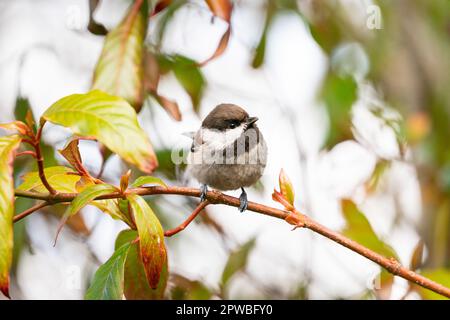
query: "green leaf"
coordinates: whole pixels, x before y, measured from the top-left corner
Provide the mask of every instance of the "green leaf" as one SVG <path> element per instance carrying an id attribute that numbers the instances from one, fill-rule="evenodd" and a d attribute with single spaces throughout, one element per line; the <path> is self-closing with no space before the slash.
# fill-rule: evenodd
<path id="1" fill-rule="evenodd" d="M 124 99 L 106 94 L 100 91 L 96 90 L 85 94 L 76 94 L 70 95 L 61 99 L 56 102 L 43 114 L 42 119 L 70 128 L 75 134 L 95 138 L 126 161 L 136 166 L 141 170 L 148 173 L 152 172 L 157 165 L 157 160 L 151 144 L 145 133 L 139 125 L 135 111 Z"/>
<path id="2" fill-rule="evenodd" d="M 12 165 L 15 151 L 19 146 L 21 141 L 20 137 L 16 135 L 0 137 L 0 290 L 4 295 L 9 297 L 9 272 L 12 263 L 13 243 L 13 226 L 14 204 L 14 194 L 13 171 Z"/>
<path id="3" fill-rule="evenodd" d="M 364 246 L 388 258 L 394 258 L 398 260 L 397 255 L 393 248 L 388 245 L 378 238 L 367 219 L 364 215 L 351 200 L 344 199 L 341 203 L 342 207 L 342 211 L 347 224 L 342 233 L 346 236 Z M 377 296 L 384 299 L 389 298 L 393 282 L 393 275 L 383 269 L 380 275 L 380 286 L 376 292 Z"/>
<path id="4" fill-rule="evenodd" d="M 79 212 L 82 208 L 89 204 L 91 204 L 94 199 L 103 195 L 109 194 L 118 191 L 116 187 L 106 184 L 94 184 L 96 185 L 91 185 L 87 187 L 76 196 L 72 201 L 66 211 L 63 218 L 62 218 L 57 232 L 56 239 L 59 234 L 67 219 Z"/>
<path id="5" fill-rule="evenodd" d="M 392 247 L 391 247 L 378 238 L 364 214 L 358 209 L 355 203 L 347 199 L 341 201 L 342 207 L 342 211 L 347 224 L 344 230 L 342 231 L 344 235 L 378 253 L 388 258 L 391 257 L 397 259 L 397 255 Z"/>
<path id="6" fill-rule="evenodd" d="M 44 168 L 44 172 L 49 183 L 56 191 L 61 192 L 69 193 L 73 193 L 77 192 L 76 185 L 79 180 L 80 180 L 80 176 L 69 174 L 75 172 L 70 168 L 62 166 L 55 166 L 53 167 Z M 33 191 L 45 193 L 48 192 L 39 177 L 38 172 L 29 172 L 22 177 L 23 183 L 17 187 L 18 190 L 27 191 Z"/>
<path id="7" fill-rule="evenodd" d="M 159 220 L 145 200 L 141 197 L 135 194 L 128 194 L 127 198 L 133 213 L 140 239 L 140 253 L 149 285 L 153 289 L 157 289 L 163 267 L 166 263 L 167 257 L 166 248 L 164 242 L 164 232 Z"/>
<path id="8" fill-rule="evenodd" d="M 147 279 L 144 266 L 141 260 L 138 243 L 133 243 L 130 249 L 125 263 L 124 284 L 124 293 L 126 298 L 132 300 L 151 300 L 164 298 L 165 289 L 167 284 L 168 276 L 167 258 L 163 267 L 157 289 L 150 288 Z M 118 235 L 115 246 L 118 248 L 127 242 L 130 242 L 134 240 L 138 237 L 138 233 L 133 230 L 124 230 Z"/>
<path id="9" fill-rule="evenodd" d="M 357 85 L 354 79 L 349 76 L 345 77 L 341 77 L 331 72 L 330 71 L 323 85 L 321 96 L 325 103 L 328 114 L 330 126 L 326 146 L 332 146 L 339 142 L 351 137 L 351 117 L 350 112 L 353 104 L 357 98 Z"/>
<path id="10" fill-rule="evenodd" d="M 90 300 L 121 300 L 123 296 L 124 286 L 124 270 L 125 262 L 132 242 L 125 244 L 118 248 L 106 263 L 99 267 L 89 288 L 85 296 L 85 299 Z"/>
<path id="11" fill-rule="evenodd" d="M 139 187 L 144 185 L 153 184 L 151 185 L 156 184 L 165 187 L 167 187 L 167 185 L 159 178 L 151 176 L 142 176 L 138 178 L 129 186 L 133 188 Z"/>
<path id="12" fill-rule="evenodd" d="M 195 61 L 180 55 L 170 56 L 164 56 L 160 55 L 158 59 L 159 64 L 163 72 L 172 71 L 179 82 L 183 87 L 190 97 L 195 111 L 198 111 L 200 102 L 206 83 L 205 79 L 200 69 L 197 65 Z"/>
<path id="13" fill-rule="evenodd" d="M 183 276 L 179 274 L 171 275 L 171 282 L 172 286 L 171 293 L 171 298 L 174 300 L 209 300 L 213 294 L 211 290 L 207 287 L 200 281 L 196 280 L 192 280 Z"/>
<path id="14" fill-rule="evenodd" d="M 104 46 L 95 70 L 92 88 L 101 90 L 115 96 L 119 96 L 125 99 L 138 111 L 141 109 L 144 97 L 144 74 L 143 65 L 144 41 L 146 36 L 148 15 L 148 8 L 147 1 L 135 1 L 131 6 L 127 14 L 119 25 L 108 33 L 105 39 Z"/>
<path id="15" fill-rule="evenodd" d="M 439 268 L 441 269 L 436 269 L 432 270 L 428 269 L 421 272 L 422 275 L 438 283 L 450 288 L 450 269 Z M 420 294 L 424 299 L 431 300 L 449 300 L 446 297 L 424 288 L 416 285 L 417 289 L 418 289 Z"/>
<path id="16" fill-rule="evenodd" d="M 247 263 L 249 255 L 254 247 L 256 242 L 256 238 L 252 238 L 241 246 L 237 251 L 231 253 L 226 264 L 222 274 L 222 278 L 221 282 L 224 287 L 234 275 L 241 271 L 245 270 Z"/>
<path id="17" fill-rule="evenodd" d="M 276 12 L 274 5 L 274 2 L 268 2 L 268 6 L 266 10 L 266 18 L 263 31 L 261 35 L 260 39 L 256 48 L 255 47 L 254 56 L 252 62 L 252 68 L 259 68 L 263 64 L 265 56 L 267 38 L 268 32 L 274 20 Z"/>
<path id="18" fill-rule="evenodd" d="M 292 205 L 294 204 L 295 195 L 292 183 L 289 178 L 285 173 L 283 169 L 281 169 L 279 176 L 279 181 L 280 191 L 284 198 Z"/>

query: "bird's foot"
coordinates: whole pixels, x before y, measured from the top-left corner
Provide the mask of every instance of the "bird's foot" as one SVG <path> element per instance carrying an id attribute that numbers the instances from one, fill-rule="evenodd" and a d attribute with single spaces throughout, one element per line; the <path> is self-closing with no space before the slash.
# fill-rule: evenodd
<path id="1" fill-rule="evenodd" d="M 206 184 L 202 184 L 201 186 L 201 190 L 200 201 L 202 202 L 206 200 L 207 192 L 208 192 L 208 188 Z"/>
<path id="2" fill-rule="evenodd" d="M 248 205 L 247 195 L 244 189 L 245 188 L 241 188 L 242 192 L 239 198 L 240 201 L 239 210 L 241 213 L 245 211 L 247 209 Z"/>

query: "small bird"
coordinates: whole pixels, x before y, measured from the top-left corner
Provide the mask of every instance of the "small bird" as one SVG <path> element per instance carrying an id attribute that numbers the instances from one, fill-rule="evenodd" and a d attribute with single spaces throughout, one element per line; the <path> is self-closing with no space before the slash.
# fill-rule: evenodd
<path id="1" fill-rule="evenodd" d="M 213 109 L 203 121 L 201 127 L 193 136 L 193 140 L 190 151 L 187 157 L 187 173 L 197 179 L 202 185 L 201 201 L 205 200 L 208 186 L 223 191 L 241 189 L 239 212 L 246 211 L 248 204 L 247 195 L 244 188 L 255 184 L 263 174 L 266 165 L 267 153 L 267 148 L 264 138 L 256 125 L 257 117 L 250 117 L 244 109 L 234 104 L 220 104 Z"/>

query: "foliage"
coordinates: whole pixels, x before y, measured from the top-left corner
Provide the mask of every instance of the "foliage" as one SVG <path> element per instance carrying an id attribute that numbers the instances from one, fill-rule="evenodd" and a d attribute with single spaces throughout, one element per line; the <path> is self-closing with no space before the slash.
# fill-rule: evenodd
<path id="1" fill-rule="evenodd" d="M 173 272 L 169 268 L 167 248 L 158 205 L 154 200 L 146 200 L 138 193 L 146 188 L 160 191 L 168 188 L 166 181 L 177 178 L 176 169 L 170 159 L 170 151 L 163 148 L 156 150 L 138 120 L 138 115 L 146 99 L 151 95 L 175 121 L 180 121 L 183 117 L 177 102 L 158 93 L 160 78 L 170 72 L 189 96 L 194 111 L 198 113 L 208 82 L 202 67 L 221 56 L 227 49 L 233 33 L 239 32 L 231 23 L 235 2 L 224 0 L 204 0 L 204 8 L 228 24 L 214 52 L 204 61 L 196 61 L 184 55 L 162 53 L 160 46 L 168 23 L 178 9 L 186 5 L 186 1 L 158 1 L 136 0 L 131 2 L 120 23 L 110 30 L 95 21 L 93 14 L 100 2 L 89 1 L 89 20 L 87 28 L 93 34 L 104 36 L 103 48 L 94 69 L 91 90 L 85 93 L 68 95 L 55 102 L 36 121 L 32 113 L 29 100 L 18 95 L 14 112 L 16 121 L 0 125 L 1 129 L 15 133 L 0 137 L 0 292 L 9 297 L 10 280 L 27 239 L 27 231 L 23 223 L 14 224 L 14 215 L 31 207 L 33 201 L 14 197 L 14 192 L 38 195 L 54 216 L 61 219 L 57 234 L 66 223 L 80 234 L 88 232 L 83 219 L 78 213 L 87 205 L 92 205 L 127 226 L 117 237 L 114 253 L 96 272 L 86 293 L 85 299 L 208 299 L 216 297 L 226 298 L 227 289 L 235 278 L 245 273 L 256 239 L 251 239 L 230 252 L 222 273 L 218 290 L 209 287 L 201 281 Z M 401 152 L 398 158 L 389 160 L 379 155 L 372 175 L 364 184 L 368 195 L 375 194 L 395 161 L 406 161 L 405 151 L 411 151 L 419 176 L 424 197 L 424 215 L 430 223 L 424 224 L 420 242 L 413 250 L 409 264 L 410 269 L 449 287 L 450 193 L 450 150 L 447 146 L 450 133 L 450 92 L 446 87 L 450 80 L 448 29 L 450 2 L 428 1 L 414 1 L 407 5 L 402 1 L 388 4 L 382 1 L 372 1 L 383 13 L 383 28 L 373 33 L 358 27 L 339 0 L 311 1 L 306 4 L 287 0 L 267 0 L 264 7 L 264 22 L 250 62 L 252 68 L 263 68 L 269 33 L 277 16 L 287 11 L 292 12 L 305 23 L 313 38 L 331 60 L 317 96 L 328 116 L 329 128 L 323 147 L 328 150 L 341 141 L 354 139 L 353 114 L 354 106 L 360 99 L 362 86 L 369 83 L 383 93 L 383 102 L 401 112 L 402 118 L 395 119 L 387 117 L 383 107 L 371 109 L 372 114 L 393 131 Z M 343 235 L 388 258 L 399 259 L 395 250 L 376 233 L 363 211 L 351 199 L 341 199 L 341 211 L 346 224 L 342 231 Z M 100 174 L 95 175 L 84 165 L 79 148 L 80 140 L 97 140 L 105 162 L 113 153 L 142 173 L 155 175 L 134 176 L 130 169 L 122 176 L 117 187 Z M 303 214 L 296 208 L 301 193 L 295 193 L 295 185 L 282 169 L 278 181 L 280 191 L 274 190 L 272 198 L 282 206 L 286 215 L 285 220 L 296 228 L 304 226 Z M 337 67 L 334 63 L 338 50 L 348 43 L 357 44 L 370 62 L 369 70 L 363 74 Z M 43 127 L 48 122 L 65 127 L 73 133 L 59 153 L 67 163 L 60 164 L 53 147 L 42 140 Z M 380 299 L 390 298 L 394 276 L 385 270 L 379 272 L 380 287 L 373 294 Z M 158 15 L 158 43 L 153 46 L 146 43 L 148 28 Z M 226 239 L 226 233 L 213 218 L 205 214 L 202 221 Z M 425 299 L 441 299 L 440 295 L 411 284 L 409 290 L 415 290 Z M 77 195 L 63 204 L 55 205 L 54 200 L 61 195 Z M 302 283 L 298 295 L 304 297 L 308 287 Z M 34 157 L 36 161 L 17 157 L 20 153 Z M 408 69 L 413 70 L 410 77 L 401 74 Z M 420 37 L 407 32 L 414 29 Z"/>

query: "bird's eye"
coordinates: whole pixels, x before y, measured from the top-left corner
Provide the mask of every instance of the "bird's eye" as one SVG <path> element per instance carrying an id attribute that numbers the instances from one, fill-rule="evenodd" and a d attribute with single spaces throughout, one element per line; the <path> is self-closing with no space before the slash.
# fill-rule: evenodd
<path id="1" fill-rule="evenodd" d="M 233 121 L 229 124 L 229 128 L 232 129 L 236 128 L 238 125 L 235 121 Z"/>

